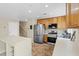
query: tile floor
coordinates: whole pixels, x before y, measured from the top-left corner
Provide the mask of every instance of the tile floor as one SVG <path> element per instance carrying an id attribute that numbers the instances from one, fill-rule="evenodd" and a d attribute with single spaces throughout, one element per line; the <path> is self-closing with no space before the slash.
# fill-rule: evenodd
<path id="1" fill-rule="evenodd" d="M 32 45 L 32 55 L 35 56 L 52 56 L 54 48 L 54 45 L 50 44 L 44 44 L 46 43 L 42 44 L 34 43 Z"/>

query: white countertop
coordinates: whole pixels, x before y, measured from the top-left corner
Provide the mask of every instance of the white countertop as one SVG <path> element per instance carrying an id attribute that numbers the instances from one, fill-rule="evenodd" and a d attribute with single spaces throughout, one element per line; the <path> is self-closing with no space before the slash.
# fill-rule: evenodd
<path id="1" fill-rule="evenodd" d="M 53 54 L 53 56 L 79 56 L 79 45 L 77 45 L 77 43 L 73 41 L 67 40 L 57 40 L 55 46 Z"/>
<path id="2" fill-rule="evenodd" d="M 1 36 L 0 39 L 2 41 L 5 43 L 7 43 L 13 46 L 18 43 L 27 39 L 27 40 L 31 38 L 26 38 L 18 36 Z"/>

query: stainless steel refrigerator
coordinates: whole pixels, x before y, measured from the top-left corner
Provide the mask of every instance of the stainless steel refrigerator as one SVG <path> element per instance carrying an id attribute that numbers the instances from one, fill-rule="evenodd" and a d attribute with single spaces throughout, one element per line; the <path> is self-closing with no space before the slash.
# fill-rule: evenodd
<path id="1" fill-rule="evenodd" d="M 34 24 L 34 42 L 39 43 L 43 43 L 43 37 L 45 32 L 45 28 L 44 25 L 40 24 L 36 24 L 35 26 Z"/>

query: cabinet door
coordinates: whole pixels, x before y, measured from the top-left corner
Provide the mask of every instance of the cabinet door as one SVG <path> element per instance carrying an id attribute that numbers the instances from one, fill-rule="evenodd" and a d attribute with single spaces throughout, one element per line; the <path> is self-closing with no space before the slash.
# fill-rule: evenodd
<path id="1" fill-rule="evenodd" d="M 53 23 L 57 23 L 58 19 L 58 17 L 54 17 L 56 18 L 53 18 Z"/>
<path id="2" fill-rule="evenodd" d="M 78 16 L 77 14 L 78 22 L 78 28 L 79 26 L 79 9 L 78 12 Z"/>
<path id="3" fill-rule="evenodd" d="M 48 20 L 46 19 L 41 19 L 37 20 L 38 25 L 39 24 L 41 24 L 45 25 L 45 28 L 48 28 Z"/>
<path id="4" fill-rule="evenodd" d="M 58 29 L 65 29 L 66 27 L 66 16 L 60 16 L 62 17 L 58 17 Z"/>
<path id="5" fill-rule="evenodd" d="M 79 8 L 78 4 L 76 3 L 72 3 L 71 6 L 71 27 L 77 27 L 78 25 L 78 19 L 77 14 L 78 16 L 78 12 L 77 8 Z"/>
<path id="6" fill-rule="evenodd" d="M 72 14 L 71 16 L 70 27 L 76 27 L 77 25 L 77 23 L 76 14 Z"/>
<path id="7" fill-rule="evenodd" d="M 77 15 L 78 27 L 79 29 L 79 4 L 78 2 L 77 9 L 78 7 L 77 14 Z"/>
<path id="8" fill-rule="evenodd" d="M 36 23 L 40 24 L 44 24 L 44 21 L 40 19 L 36 21 L 38 22 Z"/>
<path id="9" fill-rule="evenodd" d="M 79 3 L 70 3 L 72 4 L 67 4 L 67 20 L 68 28 L 79 28 Z"/>
<path id="10" fill-rule="evenodd" d="M 56 25 L 57 21 L 57 17 L 53 18 L 48 19 L 49 24 L 54 24 L 55 23 Z"/>
<path id="11" fill-rule="evenodd" d="M 48 41 L 48 35 L 44 35 L 44 42 L 47 43 Z"/>

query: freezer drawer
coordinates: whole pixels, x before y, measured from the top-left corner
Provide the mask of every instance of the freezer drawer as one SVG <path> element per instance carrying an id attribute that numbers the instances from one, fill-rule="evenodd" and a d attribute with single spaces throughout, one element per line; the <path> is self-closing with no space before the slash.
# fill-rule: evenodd
<path id="1" fill-rule="evenodd" d="M 37 43 L 43 43 L 43 36 L 34 36 L 34 42 Z"/>

